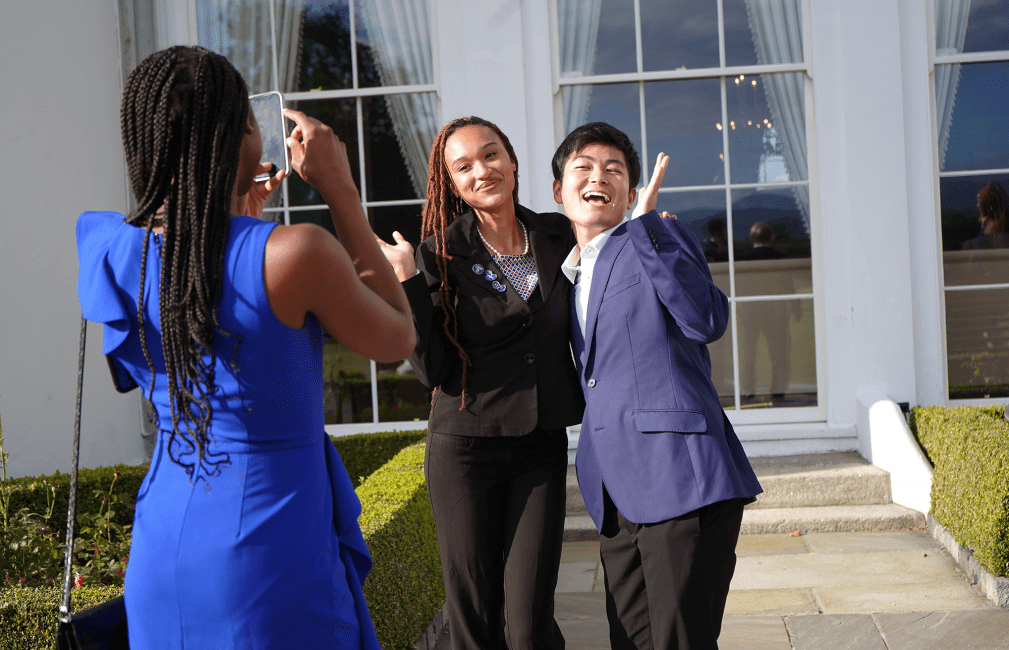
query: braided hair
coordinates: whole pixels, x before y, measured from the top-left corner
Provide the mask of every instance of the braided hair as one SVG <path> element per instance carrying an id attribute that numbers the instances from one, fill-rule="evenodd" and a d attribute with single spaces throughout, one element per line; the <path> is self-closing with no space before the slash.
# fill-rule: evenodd
<path id="1" fill-rule="evenodd" d="M 459 129 L 469 126 L 481 126 L 491 129 L 500 139 L 515 168 L 513 200 L 518 202 L 518 161 L 508 137 L 494 124 L 482 118 L 472 116 L 457 119 L 447 124 L 436 137 L 433 143 L 429 160 L 426 201 L 422 214 L 421 240 L 425 240 L 433 235 L 435 239 L 437 266 L 441 278 L 440 291 L 441 301 L 445 309 L 444 332 L 457 350 L 462 364 L 462 403 L 459 410 L 465 408 L 467 366 L 471 364 L 467 354 L 458 340 L 458 319 L 452 303 L 447 271 L 450 256 L 446 250 L 445 231 L 456 218 L 471 209 L 459 195 L 445 160 L 445 146 L 448 139 Z"/>
<path id="2" fill-rule="evenodd" d="M 197 466 L 211 473 L 228 460 L 226 455 L 210 453 L 211 394 L 214 390 L 215 355 L 212 346 L 219 328 L 218 311 L 224 264 L 224 252 L 243 136 L 249 113 L 248 91 L 244 80 L 226 58 L 202 48 L 177 46 L 148 56 L 127 78 L 121 106 L 121 128 L 130 181 L 138 205 L 125 222 L 145 228 L 137 312 L 141 345 L 151 373 L 149 400 L 153 398 L 155 371 L 144 327 L 144 288 L 150 235 L 156 222 L 161 222 L 159 296 L 160 326 L 172 422 L 169 455 L 193 479 Z"/>

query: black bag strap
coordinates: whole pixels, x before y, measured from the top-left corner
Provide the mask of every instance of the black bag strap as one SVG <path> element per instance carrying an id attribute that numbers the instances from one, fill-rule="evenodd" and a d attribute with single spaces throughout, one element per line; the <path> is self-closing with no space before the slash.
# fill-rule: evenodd
<path id="1" fill-rule="evenodd" d="M 63 596 L 59 611 L 60 615 L 59 620 L 64 623 L 68 623 L 72 620 L 71 607 L 71 590 L 73 583 L 72 571 L 73 559 L 73 546 L 75 530 L 76 501 L 79 458 L 79 448 L 82 395 L 82 386 L 84 371 L 86 332 L 87 320 L 82 315 L 80 333 L 77 389 L 70 484 L 68 502 L 67 526 L 64 575 Z"/>

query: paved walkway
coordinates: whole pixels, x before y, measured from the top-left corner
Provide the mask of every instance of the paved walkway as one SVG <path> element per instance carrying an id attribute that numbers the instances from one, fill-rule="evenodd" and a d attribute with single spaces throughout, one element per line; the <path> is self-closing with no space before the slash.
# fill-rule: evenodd
<path id="1" fill-rule="evenodd" d="M 817 533 L 793 537 L 788 534 L 742 535 L 737 546 L 738 560 L 719 643 L 720 650 L 1009 650 L 1009 609 L 998 608 L 976 591 L 946 552 L 923 529 L 873 532 Z M 565 542 L 557 592 L 556 616 L 566 638 L 568 650 L 609 650 L 601 567 L 598 560 L 598 542 Z"/>

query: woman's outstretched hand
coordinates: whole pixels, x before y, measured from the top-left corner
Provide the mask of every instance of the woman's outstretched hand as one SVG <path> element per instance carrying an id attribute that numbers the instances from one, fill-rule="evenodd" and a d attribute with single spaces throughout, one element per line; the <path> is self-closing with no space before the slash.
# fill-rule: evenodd
<path id="1" fill-rule="evenodd" d="M 293 170 L 326 198 L 328 193 L 334 191 L 345 191 L 352 186 L 356 192 L 345 145 L 328 125 L 299 111 L 284 108 L 283 115 L 296 124 L 287 140 Z"/>
<path id="2" fill-rule="evenodd" d="M 286 170 L 279 170 L 275 175 L 261 182 L 255 182 L 247 193 L 236 198 L 234 210 L 236 215 L 246 215 L 259 218 L 272 192 L 278 188 L 285 177 Z M 271 163 L 260 163 L 257 169 L 257 175 L 270 172 Z"/>
<path id="3" fill-rule="evenodd" d="M 390 245 L 376 234 L 376 242 L 395 272 L 398 280 L 402 282 L 416 275 L 417 271 L 413 247 L 397 230 L 392 233 L 396 245 Z"/>
<path id="4" fill-rule="evenodd" d="M 670 157 L 660 152 L 657 158 L 653 169 L 652 176 L 647 186 L 641 192 L 632 212 L 632 218 L 636 218 L 655 209 L 657 202 L 658 191 L 661 186 L 662 180 Z"/>

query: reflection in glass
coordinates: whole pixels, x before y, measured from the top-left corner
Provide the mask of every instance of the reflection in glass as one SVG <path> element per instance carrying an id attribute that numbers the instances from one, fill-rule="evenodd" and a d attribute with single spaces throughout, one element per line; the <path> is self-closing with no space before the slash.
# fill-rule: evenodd
<path id="1" fill-rule="evenodd" d="M 733 212 L 732 221 L 734 266 L 736 283 L 736 296 L 771 295 L 783 295 L 812 292 L 811 259 L 811 244 L 806 225 L 791 187 L 732 190 Z"/>
<path id="2" fill-rule="evenodd" d="M 802 46 L 802 23 L 801 0 L 723 0 L 723 9 L 726 56 L 726 65 L 731 66 L 762 64 L 799 63 L 803 61 Z"/>
<path id="3" fill-rule="evenodd" d="M 303 41 L 300 53 L 299 90 L 305 91 L 353 88 L 353 72 L 350 27 L 350 14 L 347 0 L 306 0 L 304 22 L 302 27 Z M 364 52 L 358 47 L 359 77 L 377 79 L 377 73 L 364 45 Z"/>
<path id="4" fill-rule="evenodd" d="M 325 424 L 347 424 L 373 421 L 371 390 L 371 372 L 369 359 L 352 351 L 326 335 L 323 353 L 324 405 Z"/>
<path id="5" fill-rule="evenodd" d="M 711 362 L 711 379 L 717 391 L 721 405 L 726 410 L 735 409 L 734 376 L 732 350 L 733 351 L 731 326 L 720 339 L 707 345 Z"/>
<path id="6" fill-rule="evenodd" d="M 393 244 L 392 231 L 398 231 L 415 249 L 419 242 L 421 222 L 422 202 L 414 205 L 374 206 L 368 208 L 368 217 L 374 232 L 381 237 L 388 243 Z"/>
<path id="7" fill-rule="evenodd" d="M 737 302 L 737 326 L 741 404 L 744 408 L 798 406 L 813 406 L 817 404 L 817 393 L 812 299 Z"/>
<path id="8" fill-rule="evenodd" d="M 300 110 L 330 126 L 345 145 L 355 185 L 360 189 L 360 169 L 358 148 L 356 99 L 324 100 L 303 101 L 289 104 L 290 107 Z M 290 205 L 294 206 L 323 204 L 323 200 L 317 191 L 306 183 L 298 174 L 292 173 L 288 181 L 288 193 Z M 401 160 L 397 151 L 395 160 Z"/>
<path id="9" fill-rule="evenodd" d="M 657 209 L 675 215 L 680 222 L 689 227 L 700 243 L 703 249 L 716 286 L 726 295 L 729 295 L 728 259 L 729 255 L 726 222 L 725 190 L 697 191 L 660 193 L 657 203 Z"/>
<path id="10" fill-rule="evenodd" d="M 750 76 L 742 75 L 727 79 L 727 101 L 731 174 L 733 183 L 775 182 L 807 180 L 806 133 L 804 111 L 804 81 L 801 72 Z"/>
<path id="11" fill-rule="evenodd" d="M 634 19 L 634 0 L 594 0 L 586 4 L 594 5 L 598 1 L 600 5 L 596 41 L 596 46 L 593 70 L 585 68 L 577 71 L 583 74 L 605 74 L 637 72 L 636 55 L 636 43 Z M 583 0 L 565 0 L 577 3 L 578 7 L 574 12 L 575 17 L 582 13 Z M 580 34 L 575 38 L 588 38 L 592 35 L 587 31 Z"/>
<path id="12" fill-rule="evenodd" d="M 646 71 L 719 67 L 719 46 L 717 4 L 716 0 L 640 0 L 643 64 Z"/>
<path id="13" fill-rule="evenodd" d="M 947 364 L 950 399 L 1001 397 L 1009 396 L 1009 288 L 966 291 L 945 291 L 946 314 Z"/>
<path id="14" fill-rule="evenodd" d="M 565 124 L 565 134 L 584 123 L 599 121 L 606 122 L 623 131 L 631 140 L 639 154 L 642 152 L 641 143 L 640 107 L 637 82 L 627 84 L 613 84 L 597 85 L 592 87 L 587 111 L 584 122 L 576 124 Z M 574 90 L 580 86 L 564 86 L 562 90 L 562 96 L 565 106 L 572 101 Z"/>
<path id="15" fill-rule="evenodd" d="M 1006 231 L 1009 202 L 1005 188 L 1009 186 L 1009 174 L 940 178 L 940 194 L 944 283 L 946 287 L 998 283 L 1009 283 L 1009 235 Z"/>
<path id="16" fill-rule="evenodd" d="M 665 186 L 687 186 L 724 183 L 724 171 L 720 81 L 716 79 L 693 79 L 689 80 L 654 82 L 645 84 L 645 103 L 650 155 L 664 152 L 671 157 L 663 180 Z"/>
<path id="17" fill-rule="evenodd" d="M 937 125 L 941 171 L 1009 168 L 1009 66 L 1009 62 L 935 65 Z"/>
<path id="18" fill-rule="evenodd" d="M 1003 0 L 936 0 L 936 10 L 937 36 L 941 28 L 948 32 L 949 17 L 958 16 L 969 6 L 969 14 L 966 24 L 966 31 L 960 24 L 958 32 L 960 47 L 954 52 L 975 52 L 1009 50 L 1009 8 Z"/>
<path id="19" fill-rule="evenodd" d="M 418 161 L 404 161 L 395 123 L 389 112 L 389 97 L 370 97 L 363 99 L 363 131 L 365 139 L 365 159 L 366 193 L 362 196 L 369 201 L 401 200 L 423 198 L 426 184 L 426 165 L 434 135 L 409 123 L 404 124 L 402 130 L 415 142 Z M 413 95 L 400 95 L 395 99 L 409 104 L 411 98 L 420 98 Z M 419 174 L 411 174 L 412 168 L 410 162 L 420 166 Z M 433 93 L 424 93 L 432 102 L 436 101 Z"/>

